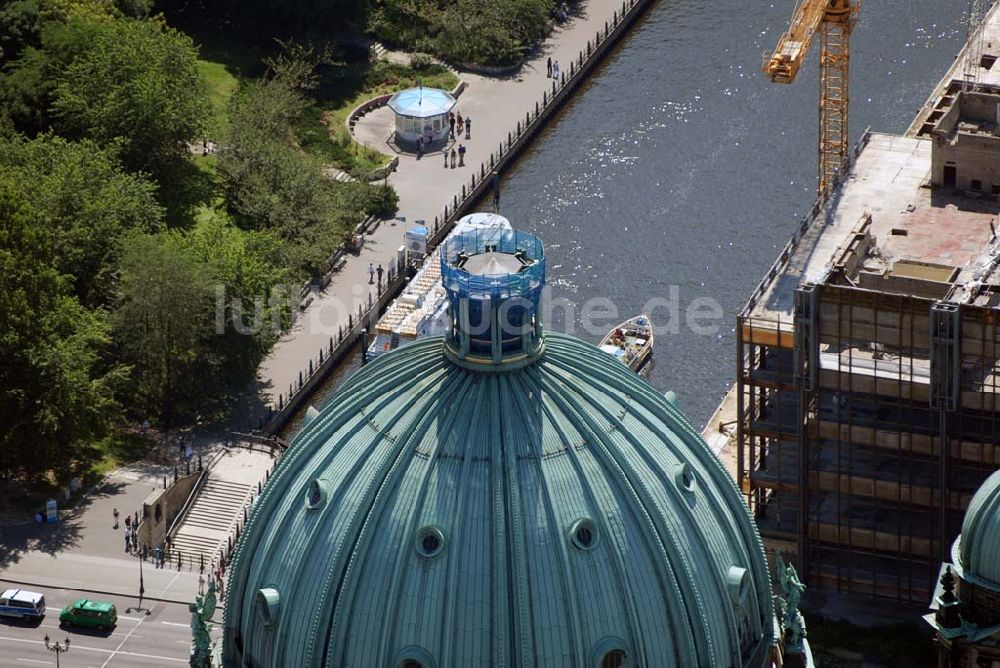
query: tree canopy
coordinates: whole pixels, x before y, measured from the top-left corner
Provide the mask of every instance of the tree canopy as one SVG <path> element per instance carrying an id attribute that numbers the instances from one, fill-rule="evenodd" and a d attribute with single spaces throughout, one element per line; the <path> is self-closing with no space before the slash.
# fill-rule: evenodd
<path id="1" fill-rule="evenodd" d="M 33 224 L 46 230 L 50 251 L 47 262 L 63 275 L 68 277 L 75 292 L 86 306 L 99 306 L 107 303 L 113 290 L 113 277 L 122 236 L 132 230 L 153 231 L 162 227 L 163 210 L 156 200 L 156 185 L 142 176 L 125 172 L 119 164 L 116 144 L 103 148 L 91 141 L 72 142 L 53 135 L 44 135 L 30 141 L 20 137 L 0 139 L 0 172 L 16 185 L 19 195 L 34 204 Z"/>
<path id="2" fill-rule="evenodd" d="M 185 156 L 187 140 L 200 139 L 208 114 L 207 91 L 197 68 L 197 50 L 188 36 L 152 21 L 120 20 L 112 22 L 91 24 L 90 42 L 80 55 L 57 73 L 52 108 L 55 125 L 64 135 L 91 139 L 102 144 L 120 143 L 120 156 L 127 168 L 162 175 L 169 171 L 171 163 Z"/>
<path id="3" fill-rule="evenodd" d="M 73 294 L 71 278 L 63 274 L 49 262 L 55 251 L 54 239 L 39 222 L 43 214 L 23 193 L 7 174 L 0 174 L 0 322 L 5 323 L 0 330 L 0 425 L 0 473 L 33 475 L 53 467 L 65 480 L 77 456 L 90 442 L 107 434 L 120 414 L 114 391 L 123 378 L 123 369 L 108 362 L 109 330 L 105 311 L 86 309 Z"/>

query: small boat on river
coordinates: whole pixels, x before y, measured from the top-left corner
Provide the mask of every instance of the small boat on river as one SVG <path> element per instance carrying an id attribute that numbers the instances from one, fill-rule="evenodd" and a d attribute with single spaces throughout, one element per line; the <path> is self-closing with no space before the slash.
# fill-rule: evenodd
<path id="1" fill-rule="evenodd" d="M 599 344 L 600 349 L 614 357 L 637 373 L 648 363 L 652 356 L 654 337 L 651 321 L 647 315 L 641 314 L 621 323 L 611 330 Z"/>

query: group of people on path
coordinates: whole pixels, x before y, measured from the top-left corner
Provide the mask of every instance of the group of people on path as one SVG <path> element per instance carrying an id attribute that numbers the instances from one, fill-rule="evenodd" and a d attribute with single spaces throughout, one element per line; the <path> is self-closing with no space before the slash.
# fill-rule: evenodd
<path id="1" fill-rule="evenodd" d="M 466 140 L 471 139 L 471 117 L 467 116 L 463 117 L 461 112 L 449 111 L 449 134 L 451 138 L 460 138 L 464 131 Z"/>
<path id="2" fill-rule="evenodd" d="M 382 289 L 382 284 L 384 269 L 380 263 L 377 267 L 377 269 L 371 261 L 368 268 L 369 278 L 369 284 L 375 284 L 375 277 L 377 273 L 377 287 L 379 293 Z"/>
<path id="3" fill-rule="evenodd" d="M 467 140 L 471 139 L 471 117 L 467 116 L 463 117 L 462 112 L 449 111 L 449 132 L 448 137 L 451 139 L 461 139 L 464 132 L 464 138 Z M 432 129 L 428 129 L 426 133 L 421 133 L 417 138 L 417 158 L 419 159 L 424 153 L 426 147 L 434 143 L 436 138 Z M 455 154 L 455 149 L 453 148 L 450 155 L 447 149 L 445 149 L 445 166 L 448 167 L 448 157 Z M 460 152 L 464 154 L 464 147 L 459 146 Z"/>
<path id="4" fill-rule="evenodd" d="M 558 80 L 560 76 L 560 66 L 558 60 L 553 61 L 551 57 L 547 57 L 547 77 Z"/>
<path id="5" fill-rule="evenodd" d="M 125 530 L 124 534 L 125 542 L 125 549 L 126 553 L 139 553 L 138 536 L 138 526 L 133 527 L 132 516 L 130 515 L 126 515 L 125 520 Z"/>
<path id="6" fill-rule="evenodd" d="M 449 156 L 450 158 L 450 167 L 453 168 L 465 166 L 465 159 L 466 149 L 463 144 L 459 144 L 457 150 L 453 147 L 450 152 L 446 151 L 444 153 L 444 164 L 445 168 L 449 168 Z"/>

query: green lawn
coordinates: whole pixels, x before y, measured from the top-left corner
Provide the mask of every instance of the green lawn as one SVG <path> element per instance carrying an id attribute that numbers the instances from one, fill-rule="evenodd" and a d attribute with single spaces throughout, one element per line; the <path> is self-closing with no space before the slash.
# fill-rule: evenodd
<path id="1" fill-rule="evenodd" d="M 385 165 L 390 157 L 354 141 L 346 126 L 347 117 L 357 106 L 374 97 L 412 87 L 422 82 L 424 86 L 450 90 L 459 84 L 459 78 L 453 72 L 439 65 L 432 65 L 416 70 L 408 66 L 382 61 L 366 62 L 340 64 L 325 74 L 315 95 L 315 102 L 300 120 L 298 128 L 302 147 L 345 171 L 354 173 L 370 171 Z"/>
<path id="2" fill-rule="evenodd" d="M 153 439 L 139 434 L 122 432 L 108 437 L 96 443 L 95 448 L 100 457 L 89 468 L 88 475 L 95 477 L 99 477 L 125 464 L 144 458 L 154 444 Z"/>
<path id="3" fill-rule="evenodd" d="M 224 63 L 204 60 L 199 60 L 198 64 L 200 73 L 208 85 L 211 110 L 207 133 L 209 138 L 218 141 L 224 130 L 227 120 L 227 106 L 230 98 L 238 86 L 238 80 L 229 70 Z"/>

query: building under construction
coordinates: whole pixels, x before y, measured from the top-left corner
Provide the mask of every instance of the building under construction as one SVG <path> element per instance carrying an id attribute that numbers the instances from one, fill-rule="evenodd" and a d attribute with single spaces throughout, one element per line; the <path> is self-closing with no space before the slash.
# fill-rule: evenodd
<path id="1" fill-rule="evenodd" d="M 738 317 L 737 476 L 769 550 L 777 549 L 797 563 L 810 589 L 882 597 L 927 605 L 973 492 L 1000 464 L 1000 225 L 1000 69 L 991 69 L 1000 52 L 1000 16 L 995 8 L 987 16 L 977 42 L 975 84 L 968 84 L 960 57 L 905 136 L 866 133 L 854 150 L 839 185 L 815 206 Z"/>

